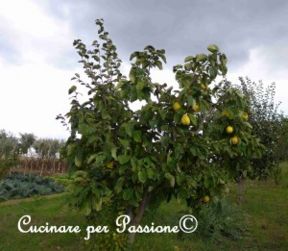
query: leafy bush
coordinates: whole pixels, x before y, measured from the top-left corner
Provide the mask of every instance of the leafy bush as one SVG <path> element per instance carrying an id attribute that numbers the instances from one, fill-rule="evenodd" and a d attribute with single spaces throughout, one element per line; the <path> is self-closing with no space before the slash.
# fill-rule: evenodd
<path id="1" fill-rule="evenodd" d="M 73 181 L 72 177 L 68 174 L 64 175 L 57 175 L 49 177 L 52 179 L 56 182 L 63 185 L 63 186 L 68 187 L 70 184 L 71 186 L 72 181 Z"/>
<path id="2" fill-rule="evenodd" d="M 183 64 L 176 65 L 173 70 L 180 89 L 176 90 L 166 85 L 153 82 L 150 72 L 153 67 L 161 70 L 166 60 L 164 50 L 159 50 L 150 45 L 146 46 L 143 51 L 137 51 L 131 54 L 131 67 L 128 78 L 120 73 L 121 60 L 117 57 L 116 47 L 105 30 L 102 20 L 96 20 L 100 42 L 94 41 L 90 50 L 80 39 L 73 41 L 89 81 L 83 81 L 77 72 L 73 78 L 78 86 L 74 85 L 68 90 L 71 97 L 71 108 L 66 117 L 71 130 L 70 135 L 63 152 L 69 163 L 76 171 L 74 175 L 74 202 L 77 207 L 82 207 L 91 218 L 96 217 L 101 210 L 113 205 L 115 214 L 126 212 L 132 217 L 131 225 L 138 225 L 148 207 L 158 205 L 163 201 L 176 197 L 185 200 L 188 206 L 195 208 L 212 200 L 225 188 L 229 178 L 248 168 L 251 159 L 261 156 L 261 144 L 251 133 L 252 127 L 246 120 L 247 103 L 245 97 L 237 90 L 226 85 L 227 91 L 223 91 L 227 69 L 227 58 L 216 45 L 209 45 L 207 54 L 201 54 L 186 57 Z M 132 110 L 130 104 L 135 101 L 142 101 L 143 105 L 139 110 Z M 86 86 L 87 100 L 79 99 L 79 93 Z M 130 233 L 129 242 L 133 243 L 135 235 Z M 58 116 L 64 125 L 66 119 L 62 116 Z M 224 79 L 216 84 L 218 78 Z"/>
<path id="3" fill-rule="evenodd" d="M 5 200 L 21 198 L 29 197 L 37 195 L 47 195 L 55 193 L 59 193 L 64 191 L 64 187 L 51 179 L 46 177 L 43 177 L 31 174 L 13 173 L 7 176 L 2 180 L 0 182 L 0 200 Z"/>
<path id="4" fill-rule="evenodd" d="M 243 212 L 242 212 L 232 204 L 226 200 L 222 199 L 206 205 L 199 210 L 195 215 L 199 223 L 196 233 L 202 238 L 207 238 L 215 240 L 219 240 L 222 236 L 235 240 L 242 238 L 243 233 L 246 227 L 243 221 Z"/>

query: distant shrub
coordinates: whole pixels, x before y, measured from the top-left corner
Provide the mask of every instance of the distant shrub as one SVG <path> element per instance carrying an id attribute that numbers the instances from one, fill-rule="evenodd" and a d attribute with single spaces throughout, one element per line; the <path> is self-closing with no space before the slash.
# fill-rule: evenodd
<path id="1" fill-rule="evenodd" d="M 59 175 L 51 176 L 50 178 L 54 180 L 57 183 L 61 184 L 66 187 L 68 187 L 70 184 L 71 186 L 71 184 L 73 180 L 73 178 L 66 174 L 67 175 Z"/>

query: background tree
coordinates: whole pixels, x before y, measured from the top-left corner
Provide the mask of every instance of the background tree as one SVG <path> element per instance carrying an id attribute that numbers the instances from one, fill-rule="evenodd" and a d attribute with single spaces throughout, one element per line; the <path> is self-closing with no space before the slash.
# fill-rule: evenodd
<path id="1" fill-rule="evenodd" d="M 36 152 L 39 156 L 40 158 L 45 159 L 50 159 L 48 158 L 54 159 L 58 157 L 57 154 L 59 154 L 62 146 L 63 146 L 63 142 L 61 140 L 55 139 L 51 139 L 47 138 L 43 139 L 39 138 L 41 139 L 38 139 L 34 142 L 33 147 L 34 147 Z"/>
<path id="2" fill-rule="evenodd" d="M 48 157 L 49 155 L 50 144 L 50 140 L 48 139 L 40 139 L 42 138 L 38 139 L 34 142 L 33 146 L 38 156 L 42 159 L 44 159 Z"/>
<path id="3" fill-rule="evenodd" d="M 265 150 L 261 158 L 253 160 L 252 165 L 253 173 L 254 177 L 258 177 L 265 180 L 269 175 L 278 173 L 279 169 L 279 163 L 282 157 L 282 152 L 279 148 L 281 141 L 283 144 L 285 140 L 281 134 L 285 121 L 283 114 L 279 112 L 279 107 L 280 103 L 275 103 L 275 82 L 265 87 L 261 81 L 259 83 L 253 82 L 248 78 L 240 78 L 240 84 L 239 88 L 248 99 L 249 105 L 249 109 L 246 114 L 249 115 L 248 121 L 253 127 L 253 134 L 257 136 L 265 147 Z"/>
<path id="4" fill-rule="evenodd" d="M 20 136 L 19 142 L 20 146 L 20 150 L 22 154 L 28 154 L 29 149 L 32 147 L 34 142 L 35 142 L 36 138 L 34 134 L 28 133 L 21 133 Z"/>
<path id="5" fill-rule="evenodd" d="M 62 161 L 59 161 L 61 149 L 63 147 L 64 143 L 63 141 L 56 139 L 51 139 L 47 138 L 45 139 L 39 139 L 34 142 L 33 146 L 36 152 L 39 157 L 38 165 L 41 168 L 40 175 L 46 170 L 46 171 L 51 173 L 56 171 L 56 165 L 58 165 L 58 170 L 60 165 L 62 170 L 63 165 Z"/>
<path id="6" fill-rule="evenodd" d="M 3 130 L 1 130 L 0 133 L 0 177 L 3 177 L 9 169 L 11 167 L 15 166 L 17 163 L 19 151 L 18 139 L 12 135 L 9 134 Z"/>

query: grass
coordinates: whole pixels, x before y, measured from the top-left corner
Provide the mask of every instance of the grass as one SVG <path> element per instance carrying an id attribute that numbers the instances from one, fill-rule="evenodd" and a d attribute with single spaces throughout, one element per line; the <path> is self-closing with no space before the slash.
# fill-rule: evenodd
<path id="1" fill-rule="evenodd" d="M 188 251 L 212 251 L 216 250 L 231 251 L 288 251 L 288 163 L 283 163 L 282 168 L 283 174 L 279 184 L 277 185 L 271 180 L 267 181 L 247 182 L 245 192 L 245 200 L 239 208 L 243 213 L 243 225 L 245 226 L 243 238 L 235 240 L 222 236 L 213 241 L 208 239 L 200 238 L 198 234 L 193 234 L 181 236 L 174 234 L 143 234 L 138 235 L 133 250 L 151 251 L 155 250 L 160 251 L 175 251 L 179 250 Z M 61 250 L 78 251 L 87 250 L 83 240 L 83 236 L 75 234 L 23 234 L 17 231 L 17 223 L 19 218 L 26 214 L 30 214 L 34 225 L 42 225 L 48 222 L 52 225 L 78 225 L 83 227 L 85 223 L 84 216 L 72 210 L 67 206 L 66 195 L 62 194 L 56 195 L 19 200 L 8 201 L 0 204 L 0 251 L 26 251 L 35 250 L 50 251 Z M 154 220 L 156 224 L 173 225 L 177 222 L 178 217 L 186 210 L 183 204 L 175 200 L 168 204 L 162 204 L 160 208 L 154 213 L 149 213 L 143 221 L 148 223 Z M 232 193 L 229 199 L 234 205 L 236 201 L 235 187 L 231 186 Z"/>

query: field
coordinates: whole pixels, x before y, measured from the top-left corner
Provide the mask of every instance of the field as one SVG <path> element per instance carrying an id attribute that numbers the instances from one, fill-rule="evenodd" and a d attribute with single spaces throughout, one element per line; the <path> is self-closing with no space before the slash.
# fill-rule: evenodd
<path id="1" fill-rule="evenodd" d="M 138 235 L 133 250 L 154 251 L 183 250 L 212 251 L 216 250 L 243 251 L 288 251 L 288 163 L 282 163 L 282 169 L 283 175 L 278 186 L 271 180 L 263 182 L 246 183 L 245 200 L 239 208 L 243 214 L 243 234 L 242 238 L 235 240 L 223 236 L 213 240 L 201 238 L 196 234 L 192 234 L 184 236 L 179 236 L 175 234 L 160 234 Z M 20 251 L 41 250 L 45 251 L 64 250 L 76 251 L 81 250 L 86 250 L 83 236 L 74 234 L 22 234 L 18 232 L 17 227 L 18 218 L 26 214 L 31 214 L 33 223 L 37 225 L 45 224 L 46 221 L 54 225 L 84 225 L 84 216 L 70 209 L 67 205 L 66 194 L 63 194 L 44 196 L 19 200 L 13 200 L 0 203 L 0 251 Z M 168 204 L 162 204 L 155 215 L 150 215 L 144 220 L 148 222 L 151 220 L 164 225 L 168 223 L 177 222 L 177 217 L 186 210 L 182 203 L 175 200 Z M 229 200 L 236 205 L 235 186 L 232 185 Z"/>

